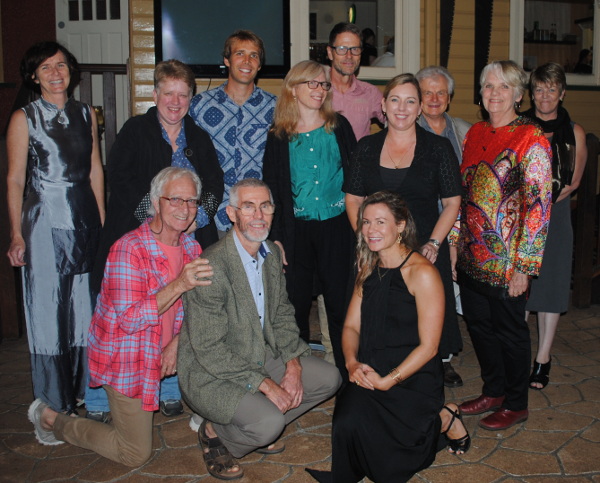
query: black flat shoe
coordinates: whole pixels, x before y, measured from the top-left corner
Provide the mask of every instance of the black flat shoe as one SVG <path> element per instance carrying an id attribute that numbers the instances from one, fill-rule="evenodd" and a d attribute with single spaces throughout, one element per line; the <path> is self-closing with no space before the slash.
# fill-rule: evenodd
<path id="1" fill-rule="evenodd" d="M 443 408 L 452 414 L 452 418 L 446 430 L 440 433 L 445 436 L 448 442 L 448 445 L 454 454 L 464 454 L 470 449 L 471 439 L 466 426 L 463 425 L 467 435 L 457 439 L 450 439 L 447 435 L 448 431 L 449 431 L 457 418 L 462 424 L 462 416 L 458 408 L 455 412 L 447 406 L 443 406 Z"/>
<path id="2" fill-rule="evenodd" d="M 549 382 L 549 374 L 551 366 L 551 359 L 546 363 L 542 364 L 536 361 L 534 361 L 533 369 L 529 380 L 530 388 L 534 390 L 541 390 L 546 387 Z M 542 387 L 536 387 L 531 384 L 537 383 L 542 385 Z"/>

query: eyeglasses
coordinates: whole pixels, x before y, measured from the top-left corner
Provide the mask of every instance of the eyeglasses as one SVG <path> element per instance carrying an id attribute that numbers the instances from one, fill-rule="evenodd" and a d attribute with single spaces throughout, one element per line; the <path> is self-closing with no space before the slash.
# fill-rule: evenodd
<path id="1" fill-rule="evenodd" d="M 196 199 L 184 199 L 176 197 L 170 197 L 172 198 L 162 196 L 159 198 L 169 201 L 170 206 L 175 207 L 179 207 L 183 205 L 183 203 L 187 203 L 188 206 L 192 208 L 197 208 L 200 204 L 200 200 Z"/>
<path id="2" fill-rule="evenodd" d="M 331 88 L 332 84 L 329 82 L 325 81 L 321 82 L 313 80 L 309 81 L 300 82 L 300 84 L 307 84 L 310 90 L 311 89 L 317 89 L 318 86 L 321 86 L 324 91 L 329 91 Z"/>
<path id="3" fill-rule="evenodd" d="M 243 216 L 252 216 L 256 214 L 257 208 L 253 203 L 245 203 L 240 207 L 236 207 L 238 206 L 230 205 L 234 208 L 239 209 Z M 275 210 L 275 205 L 269 202 L 267 202 L 260 205 L 260 209 L 263 215 L 272 215 Z"/>
<path id="4" fill-rule="evenodd" d="M 335 51 L 337 55 L 344 56 L 346 55 L 349 50 L 352 56 L 357 56 L 361 55 L 362 51 L 362 47 L 356 46 L 352 47 L 344 46 L 329 46 Z"/>

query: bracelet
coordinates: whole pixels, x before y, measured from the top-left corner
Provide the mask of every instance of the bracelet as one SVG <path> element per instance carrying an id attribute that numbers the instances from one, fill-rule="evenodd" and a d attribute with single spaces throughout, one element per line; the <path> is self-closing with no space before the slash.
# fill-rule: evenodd
<path id="1" fill-rule="evenodd" d="M 429 238 L 428 243 L 432 244 L 438 251 L 440 248 L 440 242 L 438 240 L 434 239 L 430 239 Z"/>
<path id="2" fill-rule="evenodd" d="M 401 374 L 398 368 L 396 367 L 389 372 L 389 374 L 393 381 L 397 384 L 401 383 L 404 379 Z"/>

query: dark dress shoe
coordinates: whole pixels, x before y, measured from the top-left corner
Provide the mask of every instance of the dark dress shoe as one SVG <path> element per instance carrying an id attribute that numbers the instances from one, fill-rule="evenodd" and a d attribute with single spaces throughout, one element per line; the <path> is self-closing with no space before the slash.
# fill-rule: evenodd
<path id="1" fill-rule="evenodd" d="M 462 414 L 471 415 L 476 415 L 481 414 L 485 412 L 492 411 L 499 409 L 504 400 L 504 396 L 498 397 L 489 397 L 481 394 L 478 398 L 464 402 L 459 406 L 460 410 Z"/>
<path id="2" fill-rule="evenodd" d="M 513 411 L 505 408 L 502 408 L 479 421 L 479 426 L 484 429 L 493 431 L 494 430 L 504 430 L 509 428 L 528 419 L 528 410 Z"/>
<path id="3" fill-rule="evenodd" d="M 444 385 L 447 387 L 454 388 L 463 386 L 463 382 L 461 376 L 455 371 L 450 362 L 443 362 L 444 376 Z"/>

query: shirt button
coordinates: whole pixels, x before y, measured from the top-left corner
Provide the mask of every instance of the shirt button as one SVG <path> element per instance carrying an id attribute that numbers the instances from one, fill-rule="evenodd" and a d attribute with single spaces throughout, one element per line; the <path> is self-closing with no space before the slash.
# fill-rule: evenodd
<path id="1" fill-rule="evenodd" d="M 317 167 L 316 163 L 313 167 L 314 168 L 316 169 Z"/>
<path id="2" fill-rule="evenodd" d="M 258 364 L 258 366 L 263 366 L 263 362 L 261 361 L 259 361 Z"/>
<path id="3" fill-rule="evenodd" d="M 308 133 L 307 132 L 306 137 L 310 137 L 310 134 Z"/>
<path id="4" fill-rule="evenodd" d="M 309 151 L 312 152 L 315 150 L 312 148 L 310 148 Z"/>
<path id="5" fill-rule="evenodd" d="M 319 199 L 319 197 L 316 197 L 315 200 L 318 201 Z"/>
<path id="6" fill-rule="evenodd" d="M 315 180 L 315 184 L 319 184 L 319 183 L 318 179 L 316 182 Z"/>
<path id="7" fill-rule="evenodd" d="M 252 388 L 252 385 L 251 384 L 247 384 L 246 388 L 249 390 L 253 389 Z"/>

